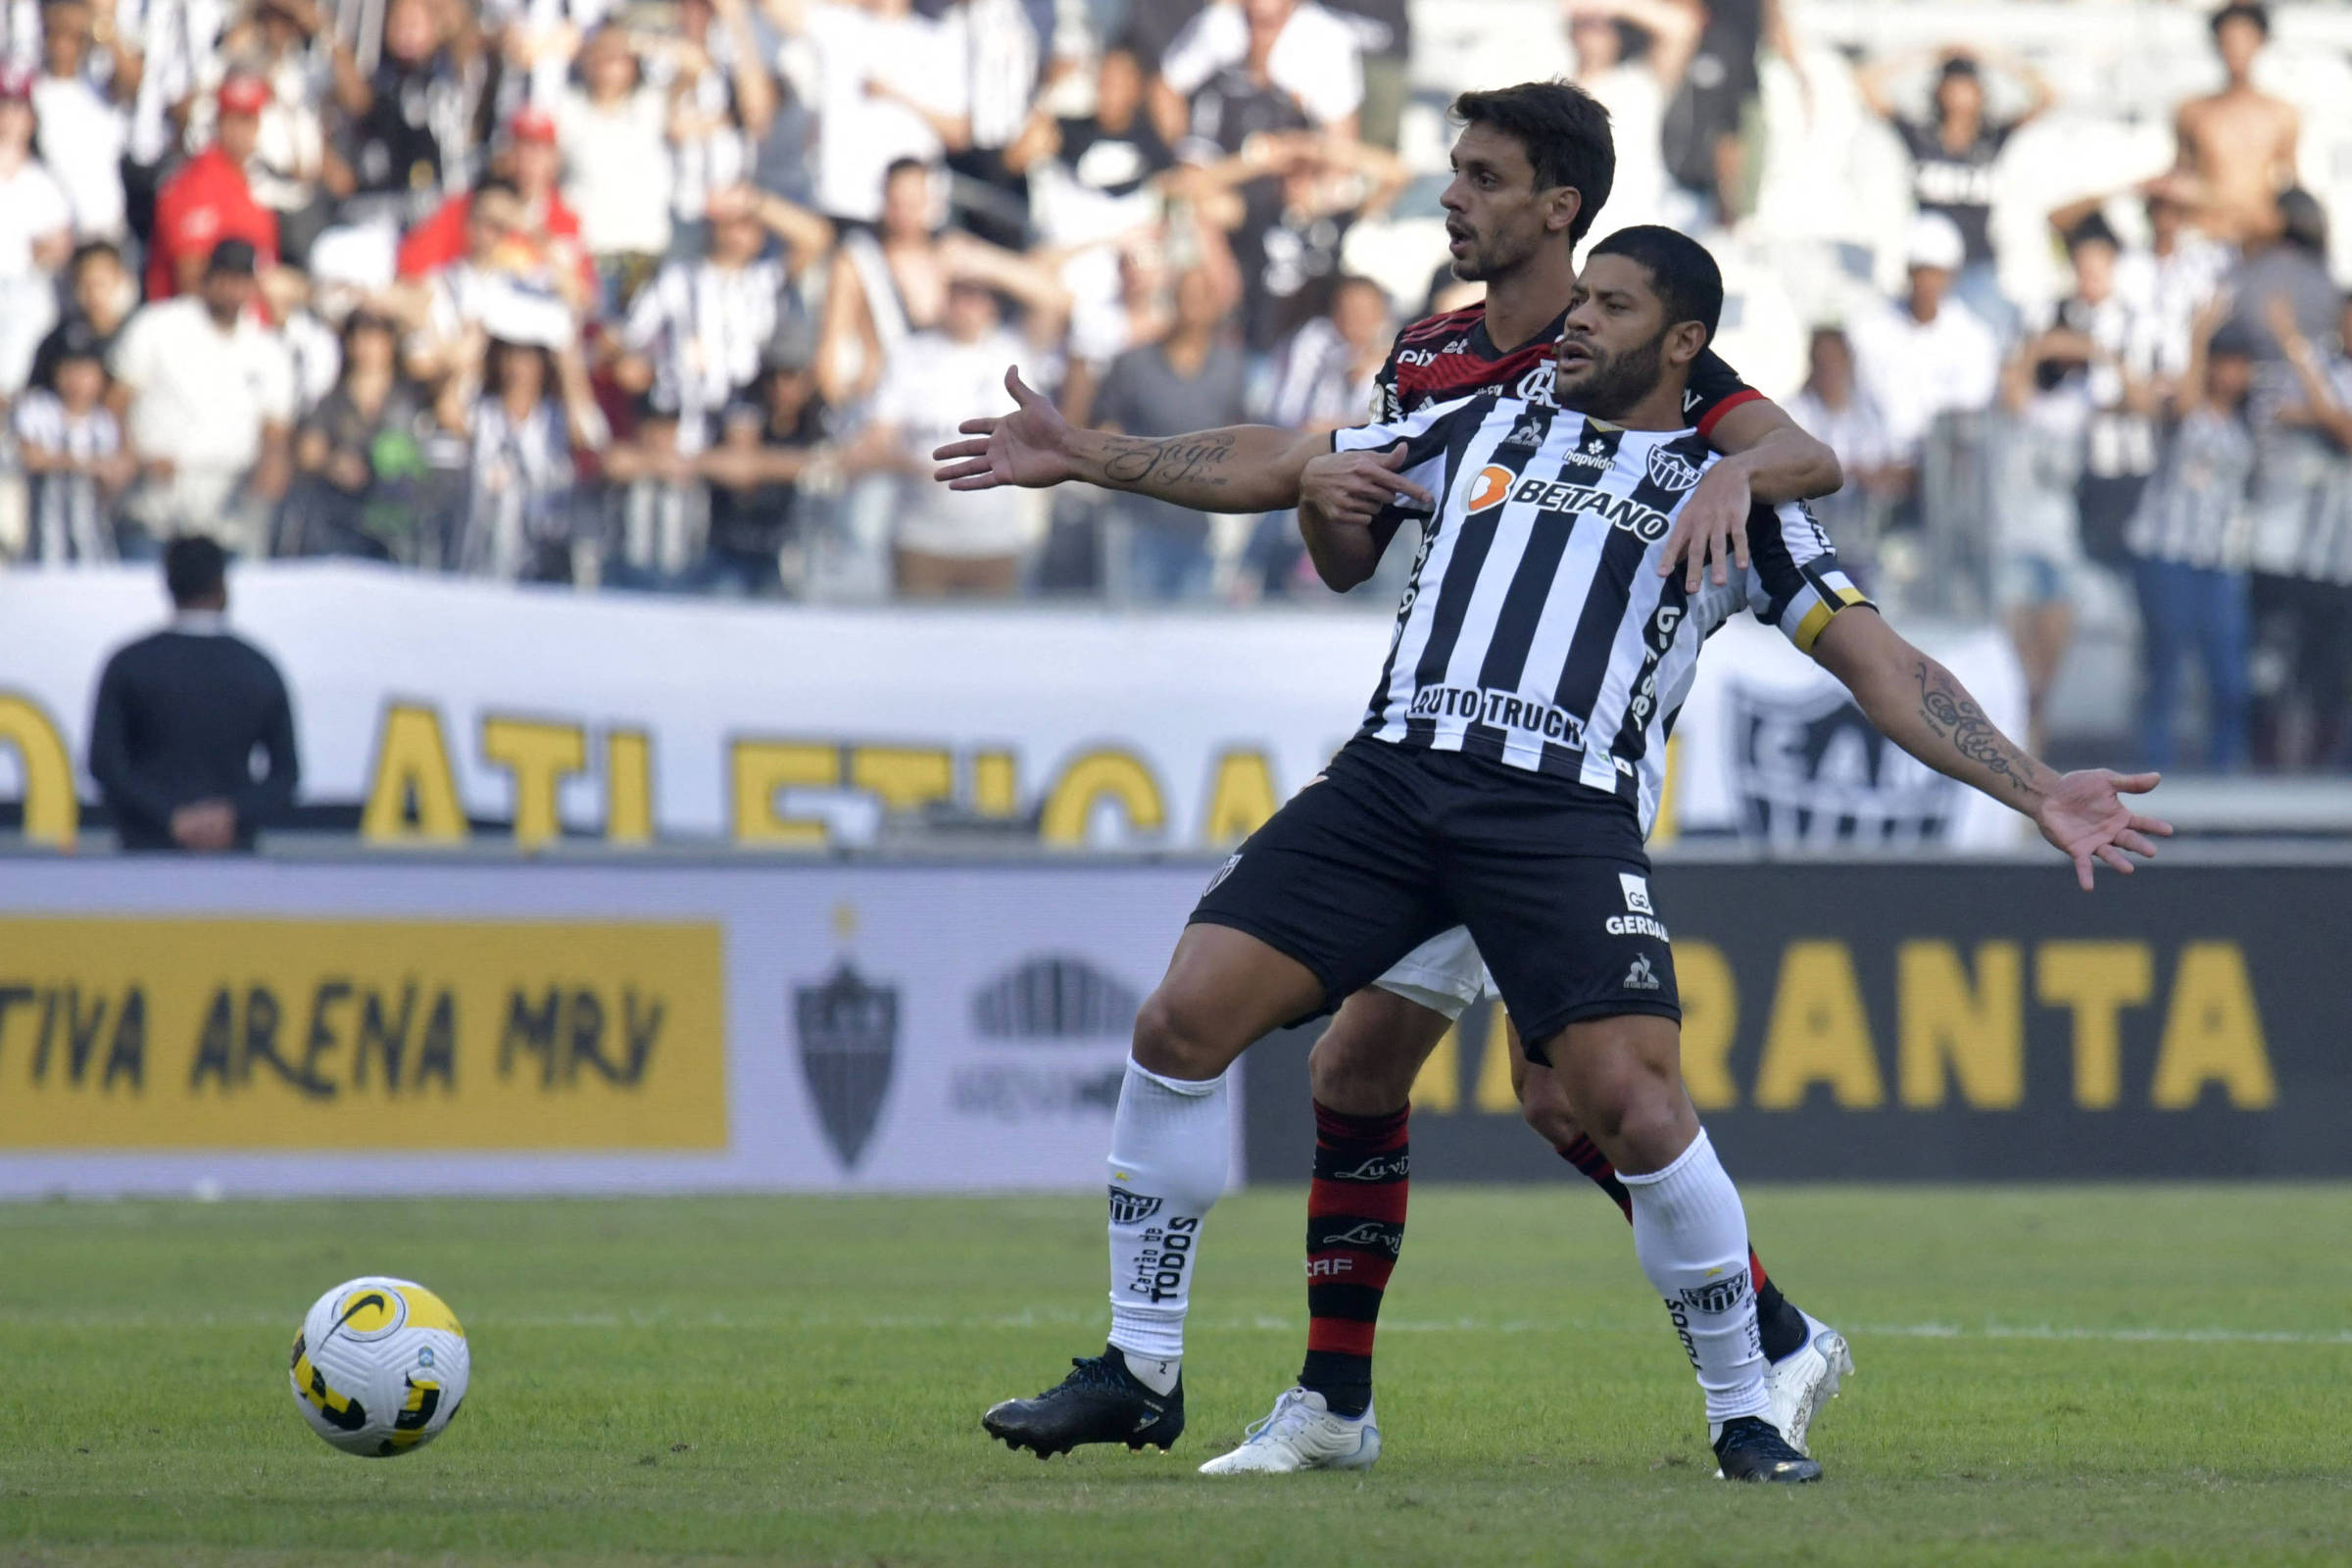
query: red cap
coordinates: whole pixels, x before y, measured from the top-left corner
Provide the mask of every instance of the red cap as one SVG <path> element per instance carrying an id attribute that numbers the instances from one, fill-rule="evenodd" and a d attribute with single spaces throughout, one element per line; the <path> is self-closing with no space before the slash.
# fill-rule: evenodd
<path id="1" fill-rule="evenodd" d="M 548 112 L 534 107 L 526 106 L 516 110 L 508 121 L 507 130 L 511 139 L 521 142 L 553 143 L 558 139 L 556 123 Z"/>
<path id="2" fill-rule="evenodd" d="M 218 92 L 219 111 L 223 114 L 258 115 L 271 103 L 272 94 L 269 84 L 260 76 L 244 74 L 236 74 L 224 78 Z"/>
<path id="3" fill-rule="evenodd" d="M 0 101 L 30 103 L 36 78 L 28 70 L 0 63 Z"/>

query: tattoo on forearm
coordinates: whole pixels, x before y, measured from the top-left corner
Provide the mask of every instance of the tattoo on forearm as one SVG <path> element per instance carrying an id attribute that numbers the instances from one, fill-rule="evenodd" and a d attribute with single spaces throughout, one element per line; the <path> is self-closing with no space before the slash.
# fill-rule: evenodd
<path id="1" fill-rule="evenodd" d="M 1230 477 L 1220 470 L 1237 444 L 1231 436 L 1179 436 L 1156 440 L 1114 437 L 1102 467 L 1106 478 L 1114 484 L 1139 489 L 1149 485 L 1199 484 L 1213 488 L 1225 488 Z"/>
<path id="2" fill-rule="evenodd" d="M 1962 756 L 2007 781 L 2020 793 L 2035 793 L 2031 781 L 2034 766 L 2031 759 L 2004 739 L 1997 728 L 1942 666 L 1923 659 L 1914 671 L 1921 691 L 1921 714 L 1933 730 Z"/>

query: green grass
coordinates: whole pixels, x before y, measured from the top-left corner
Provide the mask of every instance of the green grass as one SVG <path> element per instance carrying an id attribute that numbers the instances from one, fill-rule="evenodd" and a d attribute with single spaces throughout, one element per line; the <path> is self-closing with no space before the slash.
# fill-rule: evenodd
<path id="1" fill-rule="evenodd" d="M 1209 1226 L 1187 1372 L 1191 1431 L 1170 1456 L 1092 1449 L 1046 1464 L 987 1443 L 975 1418 L 993 1398 L 1036 1391 L 1102 1338 L 1104 1279 L 1099 1199 L 25 1205 L 0 1212 L 0 1564 L 742 1562 L 1199 1568 L 1221 1564 L 2313 1562 L 2352 1561 L 2352 1189 L 1750 1190 L 1749 1210 L 1764 1257 L 1793 1298 L 1851 1331 L 1861 1371 L 1815 1431 L 1829 1483 L 1795 1492 L 1714 1483 L 1693 1385 L 1613 1209 L 1567 1185 L 1550 1190 L 1422 1190 L 1383 1333 L 1380 1404 L 1388 1454 L 1371 1474 L 1212 1480 L 1192 1467 L 1233 1442 L 1295 1373 L 1302 1331 L 1297 1191 L 1250 1192 L 1224 1203 Z M 329 1284 L 364 1271 L 414 1275 L 445 1295 L 469 1327 L 476 1373 L 463 1415 L 439 1443 L 396 1462 L 345 1458 L 310 1436 L 287 1394 L 283 1357 L 301 1310 Z"/>

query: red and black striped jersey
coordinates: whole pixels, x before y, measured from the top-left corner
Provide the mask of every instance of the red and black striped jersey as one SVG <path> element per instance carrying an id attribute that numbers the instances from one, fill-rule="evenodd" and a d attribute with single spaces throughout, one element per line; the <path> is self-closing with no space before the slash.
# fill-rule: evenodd
<path id="1" fill-rule="evenodd" d="M 1450 402 L 1487 389 L 1550 408 L 1555 349 L 1565 323 L 1565 312 L 1534 339 L 1507 352 L 1497 350 L 1487 331 L 1484 301 L 1464 309 L 1424 318 L 1402 328 L 1379 373 L 1369 418 L 1374 423 L 1396 422 L 1435 404 Z M 1715 422 L 1730 410 L 1762 397 L 1709 348 L 1694 362 L 1685 396 L 1684 416 L 1702 437 L 1710 436 Z"/>

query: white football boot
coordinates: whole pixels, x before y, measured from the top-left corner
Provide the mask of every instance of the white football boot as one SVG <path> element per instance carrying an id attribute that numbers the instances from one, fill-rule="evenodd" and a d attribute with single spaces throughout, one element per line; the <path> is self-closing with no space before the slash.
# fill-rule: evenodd
<path id="1" fill-rule="evenodd" d="M 1843 1335 L 1800 1310 L 1809 1331 L 1805 1345 L 1767 1367 L 1766 1378 L 1770 1403 L 1770 1420 L 1789 1445 L 1809 1457 L 1808 1431 L 1827 1402 L 1838 1395 L 1842 1378 L 1852 1375 L 1856 1367 Z"/>
<path id="2" fill-rule="evenodd" d="M 1349 1470 L 1369 1469 L 1381 1451 L 1381 1437 L 1372 1408 L 1354 1420 L 1331 1413 L 1323 1395 L 1295 1386 L 1280 1396 L 1269 1416 L 1250 1426 L 1241 1446 L 1199 1466 L 1202 1474 L 1284 1473 L 1322 1468 Z"/>

